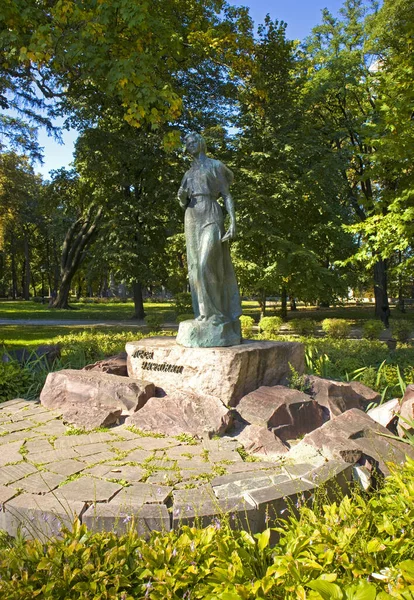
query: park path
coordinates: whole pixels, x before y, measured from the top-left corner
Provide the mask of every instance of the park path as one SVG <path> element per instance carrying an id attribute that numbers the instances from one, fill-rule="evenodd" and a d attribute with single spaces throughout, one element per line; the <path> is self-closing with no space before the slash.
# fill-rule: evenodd
<path id="1" fill-rule="evenodd" d="M 124 327 L 145 328 L 147 325 L 144 320 L 127 320 L 123 321 L 117 320 L 112 320 L 108 321 L 88 319 L 90 320 L 60 319 L 3 319 L 0 319 L 0 326 L 15 325 L 40 326 L 90 326 L 113 327 L 115 326 Z M 165 323 L 162 327 L 174 329 L 178 327 L 176 323 Z"/>

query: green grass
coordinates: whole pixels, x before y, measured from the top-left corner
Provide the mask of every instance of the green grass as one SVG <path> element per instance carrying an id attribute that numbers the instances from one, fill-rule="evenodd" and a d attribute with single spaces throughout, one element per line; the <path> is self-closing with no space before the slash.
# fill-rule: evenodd
<path id="1" fill-rule="evenodd" d="M 102 302 L 96 303 L 77 303 L 73 304 L 73 308 L 68 310 L 62 309 L 53 309 L 48 307 L 48 305 L 30 301 L 12 301 L 0 300 L 0 319 L 27 319 L 40 320 L 45 319 L 68 320 L 98 320 L 107 321 L 118 320 L 125 321 L 131 319 L 134 311 L 133 302 L 117 303 L 106 303 Z M 172 303 L 145 303 L 145 310 L 147 314 L 156 313 L 161 313 L 167 322 L 174 319 L 174 309 Z"/>
<path id="2" fill-rule="evenodd" d="M 27 319 L 40 320 L 53 319 L 57 320 L 114 321 L 130 321 L 134 311 L 133 302 L 117 303 L 108 302 L 96 300 L 97 301 L 83 302 L 77 302 L 73 304 L 73 309 L 68 310 L 60 309 L 52 309 L 40 303 L 31 301 L 18 301 L 0 300 L 0 319 Z M 320 322 L 326 318 L 342 318 L 351 321 L 352 325 L 360 326 L 363 321 L 375 318 L 374 305 L 370 304 L 365 306 L 357 306 L 353 305 L 342 307 L 335 307 L 324 309 L 312 306 L 299 306 L 297 311 L 288 311 L 288 320 L 295 318 L 310 318 Z M 154 314 L 160 314 L 164 322 L 174 322 L 175 316 L 173 302 L 158 303 L 154 302 L 146 302 L 144 305 L 147 315 Z M 251 316 L 258 322 L 260 317 L 260 310 L 257 301 L 242 301 L 243 314 Z M 406 314 L 402 315 L 396 308 L 391 307 L 391 319 L 397 319 L 402 318 L 414 321 L 414 308 L 409 307 Z M 267 307 L 267 315 L 272 316 L 280 313 L 280 303 L 270 302 Z"/>
<path id="3" fill-rule="evenodd" d="M 134 327 L 115 327 L 83 326 L 42 326 L 32 325 L 28 326 L 16 325 L 7 325 L 5 326 L 0 326 L 0 347 L 4 345 L 8 349 L 16 349 L 25 347 L 34 349 L 40 345 L 45 344 L 52 344 L 56 342 L 57 338 L 70 334 L 80 334 L 85 330 L 90 332 L 107 334 L 109 336 L 116 334 L 125 333 L 138 330 Z"/>

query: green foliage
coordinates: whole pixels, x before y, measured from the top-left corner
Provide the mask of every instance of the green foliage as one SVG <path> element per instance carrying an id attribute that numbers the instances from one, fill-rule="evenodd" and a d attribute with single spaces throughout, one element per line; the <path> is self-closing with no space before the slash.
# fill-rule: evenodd
<path id="1" fill-rule="evenodd" d="M 150 314 L 145 317 L 145 321 L 151 332 L 152 331 L 157 332 L 161 330 L 161 326 L 163 322 L 163 319 L 162 315 L 155 313 L 151 313 L 153 314 Z"/>
<path id="2" fill-rule="evenodd" d="M 305 374 L 299 374 L 297 370 L 293 366 L 293 365 L 289 363 L 290 372 L 289 379 L 289 388 L 296 389 L 305 393 L 309 393 L 311 389 L 311 385 L 309 382 L 309 377 Z"/>
<path id="3" fill-rule="evenodd" d="M 344 339 L 349 335 L 350 331 L 350 323 L 344 319 L 324 319 L 322 322 L 322 327 L 323 331 L 328 335 L 326 336 L 336 339 Z"/>
<path id="4" fill-rule="evenodd" d="M 394 338 L 401 342 L 407 342 L 411 338 L 413 329 L 413 324 L 409 320 L 403 319 L 398 320 L 394 320 L 391 325 L 392 334 Z"/>
<path id="5" fill-rule="evenodd" d="M 130 517 L 122 514 L 119 522 L 129 522 L 127 533 L 118 536 L 115 532 L 94 533 L 76 521 L 71 530 L 64 529 L 62 539 L 55 538 L 45 542 L 0 536 L 0 595 L 8 600 L 31 600 L 37 597 L 47 600 L 154 600 L 202 599 L 209 600 L 321 600 L 384 600 L 388 598 L 408 600 L 414 591 L 414 562 L 412 558 L 414 503 L 414 462 L 408 459 L 405 465 L 391 466 L 391 476 L 386 479 L 384 487 L 369 496 L 356 490 L 350 495 L 331 503 L 322 495 L 316 498 L 312 507 L 306 504 L 299 507 L 298 514 L 271 524 L 281 537 L 275 546 L 271 545 L 272 528 L 253 535 L 242 529 L 232 529 L 233 520 L 223 515 L 216 518 L 211 525 L 203 529 L 185 526 L 169 532 L 153 532 L 148 540 L 138 534 Z"/>
<path id="6" fill-rule="evenodd" d="M 317 321 L 312 319 L 304 318 L 297 318 L 289 321 L 289 328 L 295 333 L 306 336 L 314 334 L 317 326 Z"/>
<path id="7" fill-rule="evenodd" d="M 177 315 L 188 314 L 192 313 L 193 308 L 192 305 L 191 293 L 187 292 L 180 292 L 175 295 L 174 302 L 174 308 Z"/>
<path id="8" fill-rule="evenodd" d="M 176 322 L 179 323 L 180 323 L 187 320 L 193 320 L 194 318 L 194 314 L 190 313 L 186 314 L 179 314 L 176 318 Z"/>
<path id="9" fill-rule="evenodd" d="M 0 402 L 4 402 L 15 398 L 22 397 L 27 390 L 31 383 L 30 372 L 22 367 L 19 363 L 13 361 L 5 363 L 0 361 Z"/>
<path id="10" fill-rule="evenodd" d="M 248 339 L 252 336 L 253 328 L 255 322 L 253 317 L 246 315 L 241 315 L 240 320 L 242 335 L 243 337 Z"/>
<path id="11" fill-rule="evenodd" d="M 378 339 L 379 336 L 384 329 L 383 323 L 379 320 L 370 319 L 364 322 L 362 328 L 362 334 L 363 338 L 371 340 Z"/>
<path id="12" fill-rule="evenodd" d="M 272 317 L 263 317 L 259 323 L 259 327 L 260 331 L 267 335 L 273 336 L 278 334 L 279 330 L 283 323 L 282 318 L 274 316 Z"/>

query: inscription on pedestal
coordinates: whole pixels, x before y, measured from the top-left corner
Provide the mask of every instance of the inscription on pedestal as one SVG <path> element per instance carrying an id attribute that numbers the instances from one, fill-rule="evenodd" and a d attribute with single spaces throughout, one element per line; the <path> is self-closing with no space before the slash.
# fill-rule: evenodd
<path id="1" fill-rule="evenodd" d="M 143 370 L 155 371 L 159 371 L 173 373 L 182 374 L 184 367 L 179 365 L 174 365 L 167 363 L 155 363 L 151 362 L 143 361 L 141 366 Z"/>
<path id="2" fill-rule="evenodd" d="M 135 358 L 144 359 L 150 360 L 154 358 L 154 353 L 155 352 L 151 351 L 138 350 L 134 352 L 132 356 Z"/>

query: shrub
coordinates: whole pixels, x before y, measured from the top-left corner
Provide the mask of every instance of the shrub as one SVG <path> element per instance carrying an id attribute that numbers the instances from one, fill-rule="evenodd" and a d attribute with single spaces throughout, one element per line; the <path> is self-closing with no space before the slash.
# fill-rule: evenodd
<path id="1" fill-rule="evenodd" d="M 260 330 L 265 334 L 270 336 L 277 335 L 283 323 L 282 317 L 272 316 L 274 317 L 264 317 L 260 320 L 259 325 Z"/>
<path id="2" fill-rule="evenodd" d="M 10 362 L 0 362 L 0 402 L 4 402 L 13 399 L 24 396 L 31 383 L 31 375 L 29 370 L 24 368 L 17 361 L 12 361 Z"/>
<path id="3" fill-rule="evenodd" d="M 182 292 L 175 295 L 174 304 L 175 311 L 177 315 L 186 314 L 190 314 L 193 310 L 191 293 L 187 292 Z"/>
<path id="4" fill-rule="evenodd" d="M 176 322 L 179 323 L 184 322 L 182 321 L 190 320 L 194 319 L 194 314 L 190 313 L 186 314 L 181 314 L 176 317 Z"/>
<path id="5" fill-rule="evenodd" d="M 394 338 L 401 342 L 407 342 L 411 337 L 413 328 L 413 324 L 410 320 L 403 319 L 393 321 L 391 326 L 392 334 Z"/>
<path id="6" fill-rule="evenodd" d="M 342 339 L 347 338 L 350 332 L 350 324 L 348 320 L 342 319 L 324 319 L 322 322 L 322 327 L 323 331 L 328 335 L 326 336 L 336 339 Z"/>
<path id="7" fill-rule="evenodd" d="M 162 323 L 163 323 L 163 317 L 161 314 L 157 313 L 151 313 L 146 316 L 145 319 L 146 324 L 147 324 L 151 331 L 160 331 Z"/>
<path id="8" fill-rule="evenodd" d="M 372 340 L 380 338 L 378 337 L 384 329 L 384 324 L 379 320 L 371 319 L 363 322 L 362 333 L 362 338 Z"/>
<path id="9" fill-rule="evenodd" d="M 255 323 L 253 317 L 245 315 L 240 316 L 240 320 L 242 335 L 244 338 L 248 338 L 252 336 L 253 327 Z"/>
<path id="10" fill-rule="evenodd" d="M 305 336 L 314 335 L 317 325 L 317 321 L 310 319 L 303 319 L 298 318 L 292 319 L 289 323 L 289 328 L 295 333 Z"/>

